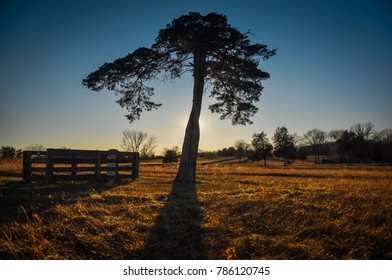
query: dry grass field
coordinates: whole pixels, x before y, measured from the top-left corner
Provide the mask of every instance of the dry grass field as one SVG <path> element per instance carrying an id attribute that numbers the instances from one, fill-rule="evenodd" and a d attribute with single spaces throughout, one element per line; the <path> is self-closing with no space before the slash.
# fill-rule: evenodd
<path id="1" fill-rule="evenodd" d="M 47 185 L 43 183 L 24 183 L 21 179 L 21 160 L 2 160 L 0 164 L 0 259 L 392 259 L 392 167 L 374 166 L 318 165 L 299 162 L 286 167 L 279 162 L 272 162 L 267 168 L 258 163 L 238 163 L 234 162 L 198 165 L 198 183 L 185 185 L 172 183 L 177 170 L 175 165 L 169 166 L 141 164 L 139 179 L 114 182 L 58 182 Z"/>

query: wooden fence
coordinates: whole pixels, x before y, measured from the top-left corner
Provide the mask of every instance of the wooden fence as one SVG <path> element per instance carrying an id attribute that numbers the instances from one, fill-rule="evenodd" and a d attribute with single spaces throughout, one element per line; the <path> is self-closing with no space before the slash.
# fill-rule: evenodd
<path id="1" fill-rule="evenodd" d="M 44 180 L 47 182 L 69 180 L 106 180 L 126 178 L 131 178 L 136 179 L 139 175 L 139 153 L 125 152 L 120 152 L 116 150 L 103 151 L 56 149 L 47 149 L 47 151 L 38 152 L 34 151 L 23 151 L 23 179 L 27 181 L 40 181 Z"/>

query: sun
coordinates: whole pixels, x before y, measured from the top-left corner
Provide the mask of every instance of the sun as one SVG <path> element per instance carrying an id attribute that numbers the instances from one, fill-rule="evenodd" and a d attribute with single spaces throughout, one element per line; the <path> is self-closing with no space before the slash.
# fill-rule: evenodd
<path id="1" fill-rule="evenodd" d="M 200 131 L 206 130 L 205 129 L 207 124 L 206 120 L 202 117 L 199 118 L 199 123 Z M 181 126 L 182 124 L 185 128 L 188 122 L 189 116 L 186 116 L 182 118 Z"/>
<path id="2" fill-rule="evenodd" d="M 201 117 L 199 119 L 199 123 L 200 129 L 201 131 L 205 129 L 205 124 L 206 124 L 204 119 Z"/>

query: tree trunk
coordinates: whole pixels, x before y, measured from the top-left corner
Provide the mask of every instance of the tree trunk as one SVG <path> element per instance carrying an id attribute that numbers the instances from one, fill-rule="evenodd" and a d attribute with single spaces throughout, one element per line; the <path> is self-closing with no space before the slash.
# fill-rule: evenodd
<path id="1" fill-rule="evenodd" d="M 196 173 L 197 157 L 200 134 L 199 119 L 201 111 L 202 99 L 204 88 L 205 66 L 205 56 L 201 53 L 194 53 L 194 72 L 193 74 L 194 78 L 193 99 L 192 108 L 187 125 L 185 133 L 184 142 L 183 142 L 181 159 L 177 175 L 174 182 L 192 183 L 196 181 Z"/>

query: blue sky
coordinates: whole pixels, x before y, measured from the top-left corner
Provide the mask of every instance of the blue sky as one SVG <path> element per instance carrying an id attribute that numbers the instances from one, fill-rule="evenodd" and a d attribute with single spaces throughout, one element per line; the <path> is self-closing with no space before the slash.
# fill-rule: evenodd
<path id="1" fill-rule="evenodd" d="M 81 80 L 104 63 L 126 55 L 141 46 L 150 47 L 159 31 L 174 19 L 191 11 L 197 11 L 203 14 L 214 12 L 225 14 L 230 24 L 244 32 L 251 30 L 251 42 L 266 44 L 278 50 L 277 55 L 262 63 L 260 67 L 270 73 L 271 78 L 264 82 L 264 90 L 251 126 L 232 126 L 230 121 L 220 121 L 218 115 L 209 113 L 207 106 L 214 101 L 208 98 L 208 89 L 203 100 L 202 125 L 200 149 L 213 150 L 233 145 L 235 141 L 242 138 L 250 142 L 253 133 L 265 131 L 270 138 L 278 126 L 286 126 L 291 133 L 302 134 L 315 127 L 324 130 L 347 129 L 355 123 L 371 121 L 377 129 L 392 128 L 392 73 L 392 6 L 390 1 L 227 1 L 222 0 L 110 1 L 69 1 L 1 1 L 0 9 L 0 145 L 10 145 L 22 149 L 31 144 L 43 144 L 46 148 L 66 146 L 77 149 L 102 149 L 119 148 L 123 129 L 142 130 L 158 137 L 158 152 L 165 147 L 181 146 L 192 99 L 192 80 L 190 75 L 173 82 L 155 84 L 156 94 L 153 100 L 164 104 L 156 111 L 142 113 L 142 119 L 129 125 L 125 117 L 126 111 L 114 102 L 116 98 L 112 92 L 95 93 L 82 86 Z"/>

